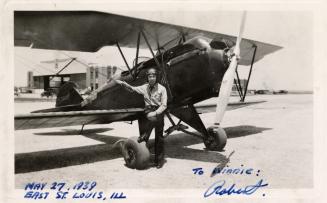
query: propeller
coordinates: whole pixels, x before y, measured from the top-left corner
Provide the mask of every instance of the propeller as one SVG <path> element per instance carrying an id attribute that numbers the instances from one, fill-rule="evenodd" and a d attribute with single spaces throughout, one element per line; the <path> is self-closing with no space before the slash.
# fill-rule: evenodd
<path id="1" fill-rule="evenodd" d="M 220 88 L 219 95 L 217 100 L 216 113 L 214 124 L 215 126 L 219 126 L 225 113 L 231 92 L 233 84 L 235 71 L 238 63 L 238 61 L 240 58 L 240 45 L 242 38 L 246 16 L 246 11 L 244 11 L 242 17 L 242 19 L 239 32 L 237 39 L 236 44 L 233 50 L 231 61 L 229 66 L 223 77 L 222 82 Z"/>

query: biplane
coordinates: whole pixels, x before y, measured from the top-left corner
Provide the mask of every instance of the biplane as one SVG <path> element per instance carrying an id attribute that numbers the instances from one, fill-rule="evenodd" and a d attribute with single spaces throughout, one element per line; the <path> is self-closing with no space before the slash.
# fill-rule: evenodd
<path id="1" fill-rule="evenodd" d="M 116 83 L 115 79 L 123 80 L 134 86 L 143 85 L 146 81 L 146 71 L 150 68 L 155 68 L 161 73 L 160 82 L 167 88 L 168 100 L 166 115 L 172 125 L 164 132 L 168 135 L 177 130 L 196 136 L 203 140 L 205 147 L 209 150 L 221 150 L 225 147 L 227 140 L 226 133 L 220 125 L 225 111 L 257 103 L 245 101 L 248 86 L 242 87 L 237 69 L 238 65 L 251 66 L 247 80 L 250 80 L 253 64 L 266 56 L 280 49 L 282 47 L 248 39 L 242 39 L 246 14 L 243 16 L 238 37 L 187 27 L 158 22 L 102 12 L 90 11 L 14 11 L 14 46 L 24 46 L 39 49 L 61 50 L 85 52 L 95 52 L 105 46 L 116 46 L 128 70 L 108 80 L 106 85 L 97 90 L 96 98 L 93 94 L 87 99 L 91 100 L 85 104 L 84 100 L 77 90 L 75 84 L 68 82 L 61 87 L 57 96 L 55 107 L 36 111 L 23 115 L 15 115 L 15 130 L 81 125 L 83 130 L 84 125 L 93 124 L 106 124 L 119 121 L 138 121 L 140 136 L 145 132 L 141 117 L 144 113 L 144 104 L 143 97 L 135 93 L 128 91 Z M 140 169 L 146 167 L 150 156 L 148 149 L 144 143 L 139 143 L 134 139 L 126 139 L 120 142 L 123 156 L 128 167 Z M 206 128 L 198 114 L 216 111 L 216 117 L 213 125 Z M 135 58 L 130 65 L 123 52 L 122 47 L 136 48 Z M 227 104 L 234 83 L 240 96 L 240 102 Z M 196 105 L 199 101 L 218 96 L 217 105 Z M 146 60 L 139 55 L 139 49 L 148 49 L 152 56 Z M 188 131 L 184 123 L 197 131 L 197 133 Z M 180 120 L 176 123 L 172 118 L 172 115 Z"/>

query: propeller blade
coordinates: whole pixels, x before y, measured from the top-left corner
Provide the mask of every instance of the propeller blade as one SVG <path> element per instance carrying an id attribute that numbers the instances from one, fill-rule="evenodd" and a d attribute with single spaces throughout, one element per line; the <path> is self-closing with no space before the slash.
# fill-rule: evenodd
<path id="1" fill-rule="evenodd" d="M 244 10 L 242 17 L 242 19 L 239 32 L 236 43 L 231 60 L 230 64 L 227 70 L 224 75 L 220 88 L 219 95 L 217 100 L 216 113 L 214 124 L 215 125 L 219 125 L 221 122 L 227 107 L 232 88 L 233 84 L 235 71 L 237 66 L 240 54 L 240 45 L 242 38 L 246 16 L 246 12 Z"/>
<path id="2" fill-rule="evenodd" d="M 242 19 L 241 23 L 238 37 L 236 43 L 234 51 L 234 54 L 238 56 L 240 55 L 240 45 L 242 38 L 244 30 L 244 28 L 246 17 L 246 11 L 244 11 L 242 15 Z"/>

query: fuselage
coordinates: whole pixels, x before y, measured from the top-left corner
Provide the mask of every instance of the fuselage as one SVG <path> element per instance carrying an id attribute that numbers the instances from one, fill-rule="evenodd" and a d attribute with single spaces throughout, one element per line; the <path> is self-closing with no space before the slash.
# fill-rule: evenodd
<path id="1" fill-rule="evenodd" d="M 116 79 L 124 80 L 131 85 L 136 86 L 142 85 L 147 82 L 146 71 L 150 68 L 155 68 L 161 72 L 160 83 L 166 87 L 168 95 L 168 108 L 172 108 L 184 105 L 193 104 L 217 95 L 224 74 L 228 66 L 228 58 L 225 52 L 222 48 L 212 47 L 207 39 L 199 37 L 194 38 L 163 52 L 156 55 L 156 59 L 160 64 L 159 68 L 153 58 L 145 62 L 135 65 L 131 72 L 127 71 L 123 72 Z M 144 103 L 143 96 L 127 90 L 120 85 L 116 84 L 114 80 L 110 80 L 104 89 L 98 93 L 98 98 L 91 103 L 90 108 L 103 109 L 118 109 L 144 107 Z"/>

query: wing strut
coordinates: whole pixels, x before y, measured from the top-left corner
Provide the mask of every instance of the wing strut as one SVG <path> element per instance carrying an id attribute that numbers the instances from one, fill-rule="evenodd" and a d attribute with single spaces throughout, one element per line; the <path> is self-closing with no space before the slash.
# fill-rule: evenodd
<path id="1" fill-rule="evenodd" d="M 138 64 L 139 51 L 140 39 L 140 33 L 138 33 L 137 44 L 136 53 L 135 64 L 132 65 L 135 66 Z"/>
<path id="2" fill-rule="evenodd" d="M 79 133 L 79 135 L 82 135 L 85 124 L 82 124 L 82 127 Z"/>
<path id="3" fill-rule="evenodd" d="M 253 45 L 254 50 L 253 53 L 251 64 L 247 80 L 244 91 L 243 91 L 241 83 L 238 72 L 238 70 L 236 67 L 236 73 L 237 81 L 235 78 L 234 81 L 235 84 L 240 97 L 240 101 L 243 102 L 244 102 L 247 94 L 248 84 L 249 84 L 252 73 L 254 61 L 255 59 L 257 47 L 256 45 Z"/>
<path id="4" fill-rule="evenodd" d="M 128 64 L 126 59 L 122 51 L 118 42 L 116 42 L 116 45 L 119 50 L 120 53 L 124 61 L 127 68 L 128 68 L 129 72 L 133 78 L 133 75 L 129 66 L 129 64 Z"/>
<path id="5" fill-rule="evenodd" d="M 75 56 L 74 58 L 70 58 L 72 59 L 60 70 L 49 80 L 51 81 L 56 77 L 54 76 L 59 76 L 60 73 L 69 66 L 72 62 L 76 60 Z M 63 78 L 61 78 L 61 84 L 63 84 Z"/>
<path id="6" fill-rule="evenodd" d="M 163 75 L 164 83 L 166 86 L 168 90 L 168 94 L 170 95 L 171 99 L 173 95 L 172 95 L 170 87 L 168 82 L 166 73 L 165 69 L 159 62 L 156 56 L 155 56 L 153 51 L 149 43 L 147 38 L 146 37 L 146 36 L 142 29 L 140 32 L 142 35 L 148 47 L 148 48 L 150 51 L 154 60 L 155 60 L 156 65 L 163 71 Z"/>
<path id="7" fill-rule="evenodd" d="M 242 97 L 241 101 L 244 102 L 247 92 L 248 85 L 250 81 L 251 73 L 252 75 L 252 70 L 255 58 L 257 48 L 258 47 L 254 45 L 254 51 L 251 63 L 250 70 L 248 76 L 248 77 L 245 88 L 243 97 Z"/>
<path id="8" fill-rule="evenodd" d="M 238 72 L 238 66 L 236 69 L 237 82 L 238 86 L 237 84 L 236 86 L 239 91 L 240 98 L 242 99 L 243 95 L 243 90 L 241 84 L 240 78 Z"/>
<path id="9" fill-rule="evenodd" d="M 237 79 L 234 79 L 234 83 L 238 92 L 239 96 L 242 98 L 242 91 L 240 90 L 241 86 L 239 84 L 236 80 Z"/>
<path id="10" fill-rule="evenodd" d="M 75 58 L 71 58 L 71 59 L 61 70 L 56 73 L 56 77 L 57 76 L 66 68 L 74 61 L 77 59 Z"/>

